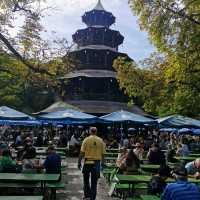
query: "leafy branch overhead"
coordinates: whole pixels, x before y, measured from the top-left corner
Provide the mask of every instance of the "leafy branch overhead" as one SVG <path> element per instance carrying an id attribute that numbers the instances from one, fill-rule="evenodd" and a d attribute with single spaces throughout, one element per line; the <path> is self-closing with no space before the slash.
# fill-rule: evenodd
<path id="1" fill-rule="evenodd" d="M 42 109 L 47 103 L 52 101 L 47 99 L 53 99 L 53 94 L 58 93 L 59 97 L 63 91 L 62 83 L 58 77 L 63 76 L 75 68 L 75 62 L 68 56 L 71 48 L 66 39 L 58 38 L 55 33 L 52 36 L 52 40 L 46 40 L 41 37 L 46 31 L 41 24 L 41 21 L 52 7 L 45 7 L 47 4 L 42 0 L 1 0 L 0 3 L 0 84 L 0 104 L 12 105 L 25 108 L 36 110 Z M 17 19 L 24 22 L 20 29 L 16 24 Z M 36 100 L 34 104 L 34 99 L 38 97 L 42 99 L 44 95 L 44 101 Z M 3 86 L 5 82 L 6 87 Z"/>
<path id="2" fill-rule="evenodd" d="M 161 56 L 154 56 L 144 61 L 145 65 L 148 65 L 149 69 L 138 68 L 138 66 L 130 66 L 130 75 L 124 74 L 125 78 L 121 76 L 124 71 L 131 64 L 126 62 L 122 64 L 119 59 L 116 64 L 118 72 L 120 85 L 125 88 L 130 97 L 136 96 L 140 98 L 145 109 L 155 114 L 165 115 L 166 114 L 178 113 L 193 116 L 198 116 L 200 111 L 200 57 L 200 0 L 128 0 L 134 14 L 138 16 L 140 28 L 148 32 L 150 41 L 154 44 Z M 142 76 L 144 81 L 139 81 L 139 76 Z M 130 79 L 129 76 L 133 76 L 132 80 L 126 80 L 126 78 Z"/>
<path id="3" fill-rule="evenodd" d="M 58 71 L 60 72 L 62 67 L 63 71 L 65 68 L 60 65 L 61 61 L 59 64 L 60 66 L 54 67 L 54 70 L 49 68 L 49 62 L 52 62 L 52 59 L 60 59 L 62 56 L 67 55 L 70 48 L 66 44 L 66 40 L 62 40 L 65 45 L 65 50 L 61 44 L 61 40 L 56 44 L 50 44 L 50 41 L 46 41 L 41 38 L 41 33 L 45 29 L 41 26 L 40 21 L 43 16 L 42 12 L 46 9 L 41 6 L 43 0 L 4 0 L 0 2 L 1 11 L 0 14 L 0 41 L 3 46 L 3 50 L 10 52 L 30 70 L 35 73 L 47 75 L 53 79 L 55 79 Z M 17 38 L 11 38 L 9 34 L 10 28 L 15 28 L 14 23 L 16 18 L 20 17 L 25 17 L 24 23 Z"/>

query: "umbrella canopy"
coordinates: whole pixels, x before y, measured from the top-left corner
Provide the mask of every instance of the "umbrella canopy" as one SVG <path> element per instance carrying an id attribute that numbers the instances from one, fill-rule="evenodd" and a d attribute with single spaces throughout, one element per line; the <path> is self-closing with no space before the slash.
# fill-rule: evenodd
<path id="1" fill-rule="evenodd" d="M 80 121 L 85 121 L 85 122 L 98 119 L 96 116 L 91 115 L 78 111 L 71 109 L 65 109 L 67 110 L 58 111 L 42 115 L 41 114 L 38 118 L 42 120 L 59 121 L 64 122 L 64 120 L 67 124 L 67 122 Z"/>
<path id="2" fill-rule="evenodd" d="M 19 126 L 40 126 L 42 123 L 40 121 L 36 120 L 0 120 L 0 125 L 4 125 Z"/>
<path id="3" fill-rule="evenodd" d="M 166 117 L 162 118 L 161 118 L 157 120 L 159 124 L 167 127 L 171 127 L 182 128 L 186 127 L 190 128 L 195 127 L 200 127 L 200 121 L 198 120 L 187 117 L 186 117 L 179 115 L 173 115 L 171 116 Z"/>
<path id="4" fill-rule="evenodd" d="M 140 124 L 149 124 L 156 123 L 156 121 L 152 119 L 136 114 L 126 111 L 122 110 L 120 111 L 114 112 L 104 116 L 100 117 L 100 119 L 101 119 L 112 122 L 122 122 L 129 121 Z"/>
<path id="5" fill-rule="evenodd" d="M 196 135 L 200 136 L 200 129 L 192 129 L 193 134 Z"/>
<path id="6" fill-rule="evenodd" d="M 25 120 L 32 119 L 32 117 L 28 115 L 13 109 L 6 106 L 1 106 L 0 109 L 0 119 L 15 120 Z"/>
<path id="7" fill-rule="evenodd" d="M 177 129 L 175 128 L 163 128 L 158 131 L 162 132 L 177 132 Z"/>

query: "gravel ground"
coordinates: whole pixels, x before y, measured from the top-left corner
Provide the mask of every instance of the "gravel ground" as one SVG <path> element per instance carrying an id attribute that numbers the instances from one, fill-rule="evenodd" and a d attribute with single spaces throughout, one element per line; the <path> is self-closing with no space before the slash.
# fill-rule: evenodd
<path id="1" fill-rule="evenodd" d="M 59 200 L 79 200 L 83 199 L 83 182 L 82 175 L 81 171 L 77 169 L 77 158 L 68 158 L 67 160 L 68 166 L 67 171 L 67 175 L 63 177 L 64 181 L 67 181 L 68 183 L 65 190 L 62 190 L 58 191 L 57 198 Z M 98 186 L 97 199 L 95 200 L 116 200 L 118 199 L 114 198 L 108 196 L 108 192 L 109 188 L 106 182 L 105 178 L 101 177 L 99 181 Z"/>

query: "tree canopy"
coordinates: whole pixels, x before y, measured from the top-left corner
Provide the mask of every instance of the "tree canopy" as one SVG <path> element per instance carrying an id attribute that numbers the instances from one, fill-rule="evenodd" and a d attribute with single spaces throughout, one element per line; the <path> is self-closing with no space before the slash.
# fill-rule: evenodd
<path id="1" fill-rule="evenodd" d="M 142 101 L 145 109 L 155 114 L 161 114 L 159 115 L 178 113 L 191 116 L 198 116 L 200 111 L 199 101 L 200 103 L 200 19 L 200 0 L 128 0 L 134 14 L 138 16 L 140 28 L 148 33 L 150 41 L 154 44 L 161 56 L 155 56 L 146 60 L 143 64 L 148 63 L 148 68 L 140 69 L 135 64 L 131 64 L 121 60 L 116 61 L 115 68 L 119 70 L 118 76 L 121 87 L 125 88 L 126 91 L 130 97 L 135 96 L 142 96 Z M 138 79 L 142 76 L 142 81 L 139 83 L 134 81 L 126 80 L 122 75 L 129 65 L 131 66 L 129 78 Z M 147 95 L 149 93 L 149 98 Z"/>
<path id="2" fill-rule="evenodd" d="M 46 31 L 41 24 L 41 20 L 45 15 L 46 9 L 54 9 L 45 7 L 44 0 L 2 0 L 0 3 L 0 104 L 11 105 L 20 109 L 24 108 L 32 111 L 36 111 L 43 108 L 47 104 L 53 102 L 53 93 L 63 94 L 62 82 L 57 77 L 62 76 L 74 69 L 75 65 L 73 60 L 69 56 L 70 47 L 66 39 L 55 37 L 50 41 L 42 38 L 42 33 Z M 16 25 L 16 20 L 20 18 L 23 24 L 19 29 Z M 18 33 L 13 35 L 12 32 Z M 42 100 L 38 102 L 38 98 Z"/>

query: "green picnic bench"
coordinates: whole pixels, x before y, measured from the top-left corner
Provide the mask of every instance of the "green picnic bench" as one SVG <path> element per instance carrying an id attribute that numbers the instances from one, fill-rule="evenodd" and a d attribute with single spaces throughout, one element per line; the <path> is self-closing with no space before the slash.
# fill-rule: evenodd
<path id="1" fill-rule="evenodd" d="M 152 195 L 141 195 L 141 200 L 160 200 L 160 197 Z"/>
<path id="2" fill-rule="evenodd" d="M 0 187 L 3 188 L 40 188 L 43 193 L 44 196 L 45 192 L 45 191 L 48 187 L 52 189 L 52 191 L 60 188 L 60 185 L 56 185 L 60 182 L 56 182 L 59 180 L 60 174 L 28 174 L 18 173 L 20 174 L 12 173 L 0 173 Z M 55 185 L 51 187 L 47 184 L 55 184 Z"/>

